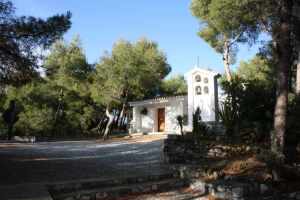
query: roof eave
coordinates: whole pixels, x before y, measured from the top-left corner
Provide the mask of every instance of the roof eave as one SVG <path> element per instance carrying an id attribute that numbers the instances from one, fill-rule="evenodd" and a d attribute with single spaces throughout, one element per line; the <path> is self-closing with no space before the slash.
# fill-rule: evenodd
<path id="1" fill-rule="evenodd" d="M 182 101 L 186 99 L 187 97 L 187 95 L 183 95 L 185 96 L 178 96 L 164 97 L 160 97 L 152 99 L 143 100 L 141 101 L 137 101 L 129 102 L 129 104 L 131 107 L 138 106 L 149 105 L 153 105 L 162 103 L 166 103 L 170 101 L 171 100 L 177 100 Z"/>

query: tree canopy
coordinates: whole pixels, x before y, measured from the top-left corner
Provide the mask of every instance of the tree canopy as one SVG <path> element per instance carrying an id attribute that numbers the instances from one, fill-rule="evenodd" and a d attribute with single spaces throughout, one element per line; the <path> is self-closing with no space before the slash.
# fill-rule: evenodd
<path id="1" fill-rule="evenodd" d="M 0 45 L 0 84 L 9 84 L 20 85 L 39 75 L 36 70 L 38 67 L 39 62 L 42 55 L 40 52 L 47 48 L 64 34 L 71 26 L 71 13 L 62 14 L 53 16 L 46 19 L 43 19 L 30 16 L 15 16 L 15 8 L 12 2 L 8 0 L 1 0 L 0 3 Z"/>
<path id="2" fill-rule="evenodd" d="M 19 119 L 16 123 L 14 131 L 20 135 L 29 134 L 47 136 L 56 136 L 60 137 L 67 136 L 75 136 L 85 134 L 92 131 L 90 130 L 97 125 L 97 112 L 102 109 L 97 107 L 90 97 L 90 77 L 94 71 L 91 66 L 87 63 L 86 58 L 80 44 L 79 38 L 75 38 L 69 43 L 59 40 L 51 47 L 48 55 L 45 59 L 44 65 L 46 72 L 46 76 L 19 87 L 10 86 L 8 89 L 6 105 L 12 100 L 16 100 L 18 106 L 21 111 L 19 114 Z"/>
<path id="3" fill-rule="evenodd" d="M 241 61 L 236 74 L 246 80 L 253 81 L 258 81 L 259 83 L 264 85 L 268 87 L 271 87 L 275 85 L 275 71 L 273 67 L 272 68 L 272 63 L 267 59 L 259 55 L 256 55 L 255 57 L 248 61 Z"/>
<path id="4" fill-rule="evenodd" d="M 100 62 L 96 66 L 96 71 L 94 87 L 94 98 L 103 100 L 106 103 L 115 101 L 122 102 L 121 98 L 126 98 L 126 101 L 142 99 L 153 95 L 157 90 L 162 80 L 171 70 L 171 69 L 163 52 L 159 50 L 157 44 L 147 39 L 142 39 L 134 43 L 123 40 L 118 41 L 114 45 L 111 54 L 107 53 L 102 57 Z M 99 84 L 100 81 L 103 84 Z"/>
<path id="5" fill-rule="evenodd" d="M 184 78 L 185 77 L 181 75 L 177 75 L 163 80 L 161 85 L 160 88 L 160 95 L 166 96 L 177 95 L 186 95 L 187 93 L 187 84 Z"/>
<path id="6" fill-rule="evenodd" d="M 247 42 L 249 43 L 253 42 L 257 38 L 259 30 L 256 25 L 255 14 L 254 12 L 246 12 L 250 11 L 251 7 L 248 8 L 245 4 L 249 1 L 229 0 L 220 1 L 218 0 L 192 0 L 191 6 L 191 10 L 193 15 L 200 20 L 201 24 L 201 28 L 198 34 L 202 38 L 209 44 L 219 53 L 223 54 L 223 59 L 225 71 L 228 81 L 232 80 L 231 79 L 231 75 L 230 64 L 234 63 L 235 59 L 235 55 L 237 50 L 237 43 Z"/>
<path id="7" fill-rule="evenodd" d="M 78 92 L 81 94 L 87 93 L 88 89 L 88 83 L 91 82 L 91 77 L 94 70 L 92 66 L 88 63 L 85 55 L 82 48 L 80 39 L 77 35 L 69 44 L 61 40 L 57 41 L 50 49 L 50 53 L 45 59 L 43 66 L 45 70 L 46 78 L 50 80 L 60 86 L 68 88 L 69 90 L 73 90 Z"/>

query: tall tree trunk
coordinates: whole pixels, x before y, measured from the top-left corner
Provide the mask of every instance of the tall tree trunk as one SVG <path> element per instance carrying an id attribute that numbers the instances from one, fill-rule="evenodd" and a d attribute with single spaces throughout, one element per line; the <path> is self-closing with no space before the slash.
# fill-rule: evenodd
<path id="1" fill-rule="evenodd" d="M 128 99 L 128 89 L 126 88 L 123 93 L 124 94 L 123 96 L 122 105 L 122 109 L 120 114 L 120 118 L 121 120 L 117 122 L 119 127 L 122 123 L 122 120 L 125 112 Z"/>
<path id="2" fill-rule="evenodd" d="M 294 36 L 296 41 L 293 43 L 296 47 L 295 48 L 297 51 L 298 56 L 296 68 L 296 95 L 299 96 L 300 96 L 300 27 L 299 29 L 300 23 L 300 2 L 298 1 L 294 1 L 293 10 L 293 15 L 295 18 L 293 21 L 293 36 Z"/>
<path id="3" fill-rule="evenodd" d="M 106 109 L 106 113 L 105 111 L 107 118 L 108 116 L 108 120 L 105 130 L 103 137 L 103 139 L 106 139 L 110 130 L 110 128 L 112 124 L 114 119 L 114 115 L 109 112 L 109 107 L 107 107 Z"/>
<path id="4" fill-rule="evenodd" d="M 124 126 L 127 119 L 128 118 L 126 112 L 123 117 L 122 124 L 122 126 Z"/>
<path id="5" fill-rule="evenodd" d="M 227 81 L 231 82 L 232 78 L 230 67 L 230 45 L 228 40 L 225 40 L 223 50 L 223 60 L 225 72 L 227 80 Z"/>
<path id="6" fill-rule="evenodd" d="M 116 119 L 114 121 L 114 126 L 112 126 L 118 129 L 119 127 L 118 121 L 119 121 L 121 115 L 121 111 L 118 110 L 117 113 L 118 113 Z"/>
<path id="7" fill-rule="evenodd" d="M 7 140 L 11 140 L 12 138 L 12 134 L 13 126 L 14 125 L 10 124 L 9 123 L 8 128 Z"/>
<path id="8" fill-rule="evenodd" d="M 124 114 L 126 106 L 126 103 L 123 103 L 122 108 L 120 115 L 120 117 L 117 122 L 118 123 L 118 127 L 120 127 L 122 124 Z"/>
<path id="9" fill-rule="evenodd" d="M 104 135 L 104 134 L 108 120 L 109 119 L 105 118 L 102 123 L 101 126 L 100 131 L 101 129 L 100 134 L 100 135 Z"/>
<path id="10" fill-rule="evenodd" d="M 296 70 L 296 93 L 299 97 L 300 95 L 300 48 L 298 51 L 297 69 Z"/>
<path id="11" fill-rule="evenodd" d="M 289 72 L 292 62 L 291 31 L 291 16 L 290 16 L 292 9 L 291 1 L 287 0 L 281 0 L 280 19 L 280 23 L 278 29 L 272 34 L 277 34 L 273 38 L 277 44 L 276 50 L 278 58 L 277 86 L 277 96 L 275 108 L 274 113 L 274 135 L 272 141 L 272 151 L 278 155 L 283 155 L 284 149 L 285 140 L 286 124 L 286 119 L 288 103 L 288 82 Z"/>
<path id="12" fill-rule="evenodd" d="M 97 131 L 99 135 L 101 134 L 102 130 L 102 125 L 105 120 L 105 118 L 103 115 L 99 121 L 98 125 L 97 126 Z"/>

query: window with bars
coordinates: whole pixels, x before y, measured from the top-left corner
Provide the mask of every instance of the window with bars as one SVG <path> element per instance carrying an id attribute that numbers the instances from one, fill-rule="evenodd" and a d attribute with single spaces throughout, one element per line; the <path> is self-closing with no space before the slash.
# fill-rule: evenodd
<path id="1" fill-rule="evenodd" d="M 202 90 L 201 86 L 197 86 L 195 89 L 196 95 L 201 95 L 202 94 Z"/>

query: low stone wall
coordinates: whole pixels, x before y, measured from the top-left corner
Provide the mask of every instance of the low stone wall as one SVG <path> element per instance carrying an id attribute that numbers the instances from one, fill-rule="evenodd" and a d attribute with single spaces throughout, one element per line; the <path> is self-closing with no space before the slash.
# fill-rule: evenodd
<path id="1" fill-rule="evenodd" d="M 234 200 L 253 199 L 264 199 L 261 197 L 269 197 L 276 193 L 276 191 L 272 190 L 271 187 L 266 184 L 261 184 L 255 181 L 256 180 L 234 178 L 220 179 L 213 181 L 207 181 L 203 180 L 199 171 L 196 166 L 177 166 L 177 169 L 180 173 L 180 177 L 190 180 L 190 185 L 191 189 L 204 191 L 205 194 L 209 194 L 219 199 L 230 199 Z"/>
<path id="2" fill-rule="evenodd" d="M 285 194 L 280 193 L 273 188 L 271 184 L 258 182 L 254 179 L 218 174 L 218 170 L 213 170 L 218 169 L 218 165 L 223 166 L 229 161 L 225 158 L 235 155 L 239 155 L 248 154 L 256 150 L 247 145 L 243 146 L 221 145 L 217 142 L 213 143 L 205 143 L 201 144 L 191 140 L 186 140 L 180 136 L 170 135 L 164 142 L 164 153 L 165 161 L 169 163 L 173 168 L 173 169 L 178 171 L 182 179 L 189 180 L 191 189 L 204 191 L 205 194 L 213 196 L 219 199 L 245 200 L 248 199 L 288 199 L 286 200 L 293 199 L 300 200 L 300 192 L 296 192 Z M 209 181 L 203 178 L 209 176 L 207 175 L 215 177 Z M 207 170 L 211 170 L 208 174 Z"/>
<path id="3" fill-rule="evenodd" d="M 179 175 L 183 180 L 188 180 L 190 188 L 194 191 L 202 191 L 203 195 L 209 195 L 215 197 L 216 199 L 239 200 L 295 200 L 300 200 L 300 191 L 298 191 L 287 193 L 282 193 L 274 189 L 271 184 L 267 183 L 260 183 L 255 180 L 256 179 L 237 177 L 225 177 L 212 181 L 208 181 L 204 180 L 199 170 L 199 166 L 195 165 L 174 165 L 172 169 L 176 169 L 179 173 Z"/>
<path id="4" fill-rule="evenodd" d="M 164 160 L 168 163 L 174 164 L 183 163 L 194 163 L 198 160 L 200 159 L 200 154 L 196 152 L 205 151 L 200 146 L 192 144 L 194 143 L 193 142 L 182 141 L 182 136 L 178 135 L 168 135 L 167 139 L 164 140 L 164 145 L 163 149 L 164 155 Z"/>
<path id="5" fill-rule="evenodd" d="M 217 144 L 220 142 L 215 142 L 208 143 L 194 140 L 193 138 L 184 138 L 179 135 L 168 135 L 167 139 L 164 140 L 164 150 L 163 148 L 164 153 L 165 161 L 172 164 L 178 163 L 195 164 L 200 162 L 205 159 L 212 158 L 217 159 L 230 157 L 234 155 L 240 155 L 247 154 L 255 150 L 250 147 L 251 146 L 245 145 L 241 146 L 227 145 L 223 145 Z"/>

